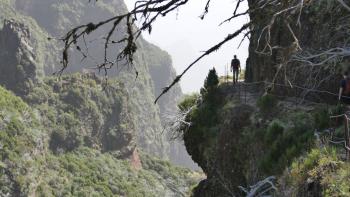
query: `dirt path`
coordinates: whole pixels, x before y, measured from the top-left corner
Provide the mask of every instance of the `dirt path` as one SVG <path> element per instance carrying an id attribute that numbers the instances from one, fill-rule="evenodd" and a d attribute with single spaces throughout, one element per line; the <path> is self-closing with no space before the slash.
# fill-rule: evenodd
<path id="1" fill-rule="evenodd" d="M 264 94 L 264 89 L 258 86 L 249 86 L 241 82 L 234 84 L 231 82 L 229 82 L 221 85 L 225 95 L 230 98 L 238 100 L 242 103 L 244 103 L 252 106 L 256 106 L 257 99 Z"/>
<path id="2" fill-rule="evenodd" d="M 264 85 L 258 83 L 254 84 L 255 83 L 248 84 L 243 82 L 239 82 L 235 84 L 231 83 L 233 82 L 229 82 L 221 85 L 225 95 L 228 95 L 229 98 L 236 99 L 240 101 L 242 103 L 247 104 L 251 106 L 256 107 L 256 103 L 259 98 L 265 93 L 265 86 L 262 86 Z M 321 105 L 323 105 L 319 103 L 315 103 L 304 100 L 300 98 L 279 96 L 275 95 L 279 100 L 280 105 L 283 105 L 283 107 L 289 110 L 294 109 L 301 109 L 307 111 L 313 110 L 312 109 L 316 106 Z"/>

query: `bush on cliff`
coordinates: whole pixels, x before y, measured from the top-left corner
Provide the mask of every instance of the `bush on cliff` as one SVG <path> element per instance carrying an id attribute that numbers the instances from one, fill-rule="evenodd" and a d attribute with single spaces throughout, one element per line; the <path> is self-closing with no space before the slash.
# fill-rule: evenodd
<path id="1" fill-rule="evenodd" d="M 265 153 L 262 159 L 261 164 L 261 168 L 266 174 L 281 173 L 291 162 L 295 158 L 312 147 L 314 138 L 313 131 L 312 117 L 308 114 L 303 112 L 295 112 L 297 113 L 292 113 L 283 119 L 281 120 L 276 120 L 269 124 L 265 131 L 264 143 L 265 145 Z"/>
<path id="2" fill-rule="evenodd" d="M 257 104 L 257 105 L 261 112 L 265 114 L 270 113 L 271 113 L 276 110 L 273 109 L 277 106 L 278 102 L 278 101 L 274 95 L 268 94 L 266 94 L 264 95 L 258 99 Z"/>
<path id="3" fill-rule="evenodd" d="M 322 149 L 312 149 L 306 156 L 294 161 L 289 171 L 286 171 L 284 175 L 280 181 L 280 185 L 286 189 L 281 192 L 281 196 L 323 196 L 327 197 L 336 196 L 350 196 L 350 185 L 348 184 L 350 181 L 350 164 L 342 162 L 337 153 L 339 150 L 326 147 Z M 289 191 L 289 194 L 284 194 L 285 191 Z"/>
<path id="4" fill-rule="evenodd" d="M 191 122 L 191 126 L 184 131 L 185 144 L 188 151 L 191 154 L 194 161 L 199 162 L 206 160 L 201 155 L 202 151 L 203 152 L 214 143 L 219 131 L 218 125 L 220 118 L 220 112 L 222 105 L 223 101 L 220 97 L 219 79 L 215 69 L 210 70 L 202 88 L 200 93 L 201 101 L 197 103 L 198 98 L 194 95 L 187 97 L 184 101 L 179 104 L 179 108 L 183 111 L 183 109 L 187 109 L 191 106 L 196 106 L 186 118 L 188 122 Z"/>

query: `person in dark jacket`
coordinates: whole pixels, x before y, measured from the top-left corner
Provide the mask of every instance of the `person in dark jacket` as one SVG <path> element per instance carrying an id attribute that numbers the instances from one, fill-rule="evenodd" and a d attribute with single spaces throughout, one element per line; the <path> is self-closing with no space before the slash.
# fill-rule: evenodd
<path id="1" fill-rule="evenodd" d="M 231 72 L 233 72 L 233 83 L 237 83 L 238 81 L 239 75 L 241 71 L 241 67 L 239 59 L 238 60 L 236 55 L 234 55 L 234 59 L 232 59 L 231 64 Z"/>
<path id="2" fill-rule="evenodd" d="M 350 76 L 348 71 L 343 74 L 343 78 L 340 83 L 339 93 L 338 100 L 342 102 L 343 104 L 350 105 Z"/>

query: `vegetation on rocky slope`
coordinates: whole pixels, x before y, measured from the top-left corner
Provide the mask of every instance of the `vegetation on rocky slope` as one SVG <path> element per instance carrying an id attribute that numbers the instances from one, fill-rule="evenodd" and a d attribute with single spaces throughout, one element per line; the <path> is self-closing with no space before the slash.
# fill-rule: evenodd
<path id="1" fill-rule="evenodd" d="M 185 195 L 201 175 L 175 166 L 152 156 L 157 155 L 165 159 L 169 158 L 170 148 L 177 150 L 180 145 L 170 145 L 165 136 L 160 134 L 162 130 L 160 110 L 173 110 L 181 91 L 179 87 L 167 98 L 163 99 L 159 106 L 153 104 L 157 88 L 163 86 L 175 73 L 172 67 L 169 55 L 165 52 L 141 39 L 137 42 L 139 50 L 135 55 L 135 66 L 139 73 L 138 78 L 126 68 L 119 67 L 109 72 L 108 84 L 94 69 L 84 70 L 85 66 L 89 67 L 96 66 L 98 44 L 89 49 L 90 55 L 96 58 L 82 61 L 79 54 L 74 54 L 73 58 L 74 69 L 66 70 L 70 73 L 59 77 L 50 75 L 61 67 L 58 58 L 60 44 L 54 38 L 64 33 L 68 27 L 89 21 L 91 18 L 89 14 L 95 12 L 94 17 L 105 18 L 116 12 L 122 13 L 127 9 L 122 1 L 99 2 L 95 5 L 76 1 L 57 2 L 53 1 L 44 2 L 35 0 L 27 1 L 18 0 L 14 1 L 0 0 L 0 59 L 4 60 L 0 64 L 0 84 L 8 90 L 0 88 L 0 154 L 0 196 L 170 196 Z M 83 72 L 83 74 L 71 74 L 76 71 Z M 172 151 L 178 155 L 184 152 Z M 119 34 L 124 34 L 122 28 Z M 152 49 L 149 55 L 147 49 Z M 113 3 L 114 7 L 107 3 Z"/>
<path id="2" fill-rule="evenodd" d="M 122 0 L 104 1 L 99 1 L 95 3 L 82 2 L 78 0 L 70 1 L 59 1 L 49 0 L 44 3 L 40 0 L 0 0 L 0 49 L 0 58 L 4 61 L 0 61 L 0 84 L 10 90 L 23 97 L 28 94 L 28 90 L 42 80 L 44 76 L 50 76 L 61 68 L 60 60 L 61 44 L 56 38 L 60 37 L 73 26 L 104 19 L 109 17 L 116 13 L 123 13 L 127 11 L 125 4 Z M 183 157 L 186 153 L 182 144 L 170 142 L 166 135 L 158 135 L 163 132 L 164 114 L 173 112 L 181 95 L 181 90 L 178 85 L 156 105 L 153 104 L 155 97 L 168 82 L 176 75 L 169 55 L 164 51 L 146 41 L 140 37 L 136 42 L 138 49 L 134 56 L 134 63 L 133 68 L 121 62 L 119 66 L 109 70 L 108 75 L 109 79 L 117 78 L 127 89 L 126 93 L 130 95 L 129 104 L 134 106 L 133 120 L 135 120 L 134 133 L 139 148 L 146 152 L 168 159 L 184 159 L 178 164 L 189 163 L 188 157 Z M 102 59 L 100 54 L 101 46 L 97 40 L 101 39 L 98 33 L 103 33 L 105 28 L 85 41 L 89 44 L 89 57 L 84 58 L 80 52 L 74 53 L 70 56 L 71 67 L 65 71 L 66 73 L 81 72 L 95 73 L 99 75 L 104 74 L 103 70 L 91 69 L 97 66 Z M 126 28 L 120 28 L 113 35 L 113 39 L 118 40 L 125 32 Z M 108 47 L 113 51 L 119 51 L 120 45 L 112 45 Z M 87 52 L 83 43 L 79 43 L 81 52 Z M 3 21 L 10 21 L 7 25 L 3 26 Z M 108 55 L 111 59 L 116 54 L 112 53 Z M 139 71 L 136 79 L 135 70 Z M 152 121 L 148 121 L 151 113 Z"/>
<path id="3" fill-rule="evenodd" d="M 344 161 L 340 158 L 339 153 L 342 150 L 331 148 L 323 148 L 321 149 L 312 149 L 309 153 L 293 162 L 289 170 L 285 172 L 281 179 L 279 181 L 279 185 L 280 189 L 279 194 L 282 196 L 320 196 L 329 197 L 333 196 L 342 197 L 350 196 L 350 164 Z"/>
<path id="4" fill-rule="evenodd" d="M 99 80 L 85 75 L 64 76 L 61 82 L 54 78 L 46 78 L 43 83 L 35 87 L 25 99 L 28 104 L 5 89 L 0 88 L 0 151 L 1 155 L 0 166 L 0 195 L 21 196 L 156 196 L 168 196 L 185 194 L 189 189 L 201 176 L 191 171 L 173 166 L 169 163 L 142 153 L 140 157 L 141 168 L 133 165 L 138 162 L 138 155 L 133 144 L 132 131 L 132 112 L 125 114 L 125 110 L 129 110 L 125 100 L 128 96 L 124 91 L 123 86 L 116 81 L 103 90 Z M 70 86 L 65 86 L 63 82 L 69 82 Z"/>
<path id="5" fill-rule="evenodd" d="M 62 76 L 61 81 L 54 77 L 44 78 L 43 82 L 35 85 L 24 98 L 28 104 L 38 110 L 42 117 L 42 122 L 46 125 L 51 136 L 50 143 L 50 149 L 56 152 L 65 151 L 71 151 L 80 146 L 85 146 L 106 151 L 121 151 L 120 155 L 130 155 L 135 146 L 135 123 L 133 107 L 129 103 L 130 96 L 122 83 L 116 80 L 110 80 L 109 84 L 104 87 L 103 80 L 92 74 L 86 74 L 84 75 L 78 74 Z"/>
<path id="6" fill-rule="evenodd" d="M 206 85 L 211 77 L 210 73 L 201 93 L 202 100 L 189 95 L 179 106 L 184 111 L 195 105 L 193 109 L 187 116 L 186 120 L 192 124 L 190 126 L 184 125 L 182 129 L 187 149 L 192 157 L 202 168 L 207 175 L 208 179 L 201 182 L 194 191 L 194 196 L 222 196 L 243 195 L 238 186 L 246 187 L 272 175 L 280 177 L 286 172 L 290 172 L 289 180 L 291 184 L 280 188 L 280 193 L 291 188 L 301 193 L 309 184 L 307 180 L 313 179 L 315 184 L 320 184 L 318 190 L 310 191 L 312 195 L 317 195 L 314 191 L 320 192 L 321 196 L 334 189 L 332 184 L 336 183 L 344 186 L 338 188 L 338 195 L 348 192 L 347 186 L 348 174 L 343 172 L 348 169 L 348 164 L 341 164 L 340 156 L 342 152 L 338 149 L 334 149 L 333 153 L 334 157 L 327 156 L 327 151 L 317 151 L 319 142 L 314 133 L 330 127 L 329 115 L 340 113 L 338 107 L 315 106 L 310 108 L 290 106 L 287 101 L 279 100 L 271 94 L 265 94 L 252 106 L 239 102 L 232 91 L 227 91 L 226 84 L 214 83 L 210 88 Z M 322 172 L 313 172 L 323 169 L 324 161 L 337 163 L 333 170 Z M 303 167 L 303 163 L 308 161 L 313 154 L 317 156 L 309 167 Z M 215 94 L 208 94 L 208 92 L 215 92 Z M 307 196 L 302 194 L 294 196 Z"/>

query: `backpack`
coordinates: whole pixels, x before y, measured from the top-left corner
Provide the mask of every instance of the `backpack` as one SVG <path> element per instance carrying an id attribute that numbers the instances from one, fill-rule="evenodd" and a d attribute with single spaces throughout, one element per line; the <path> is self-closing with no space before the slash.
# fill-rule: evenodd
<path id="1" fill-rule="evenodd" d="M 234 69 L 238 69 L 240 63 L 238 59 L 232 59 L 231 63 L 231 67 Z"/>
<path id="2" fill-rule="evenodd" d="M 346 83 L 343 93 L 346 95 L 350 95 L 350 79 L 348 79 L 347 78 Z"/>

